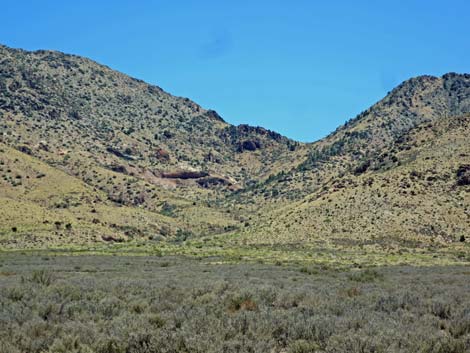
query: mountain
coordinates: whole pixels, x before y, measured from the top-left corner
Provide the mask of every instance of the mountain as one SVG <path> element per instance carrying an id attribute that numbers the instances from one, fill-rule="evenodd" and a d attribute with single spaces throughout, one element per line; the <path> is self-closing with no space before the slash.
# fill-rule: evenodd
<path id="1" fill-rule="evenodd" d="M 130 77 L 85 58 L 52 51 L 31 52 L 0 46 L 0 202 L 0 247 L 39 247 L 49 244 L 75 246 L 97 242 L 147 242 L 160 241 L 183 242 L 187 239 L 216 236 L 227 244 L 305 244 L 324 243 L 383 246 L 392 247 L 407 243 L 417 246 L 434 243 L 444 244 L 460 240 L 469 230 L 469 186 L 470 150 L 467 136 L 470 107 L 470 75 L 452 73 L 440 77 L 422 76 L 408 80 L 389 93 L 385 98 L 320 141 L 308 144 L 296 142 L 268 129 L 244 125 L 232 126 L 214 111 L 205 109 L 188 99 L 173 96 L 160 88 Z"/>

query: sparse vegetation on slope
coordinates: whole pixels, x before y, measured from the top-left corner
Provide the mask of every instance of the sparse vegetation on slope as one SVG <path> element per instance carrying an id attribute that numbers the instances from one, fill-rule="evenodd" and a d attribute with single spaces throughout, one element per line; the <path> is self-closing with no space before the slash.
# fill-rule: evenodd
<path id="1" fill-rule="evenodd" d="M 470 110 L 470 75 L 450 74 L 440 77 L 422 76 L 406 81 L 373 106 L 322 140 L 311 144 L 301 144 L 261 127 L 231 126 L 214 111 L 205 109 L 188 99 L 175 97 L 162 90 L 81 57 L 49 51 L 28 52 L 0 46 L 0 134 L 1 208 L 0 244 L 3 248 L 83 246 L 122 243 L 131 248 L 138 245 L 150 248 L 163 242 L 183 245 L 192 241 L 202 246 L 212 241 L 219 246 L 238 249 L 257 244 L 265 246 L 293 245 L 333 249 L 353 247 L 354 254 L 361 250 L 398 253 L 404 249 L 431 249 L 450 247 L 450 252 L 466 251 L 466 238 L 469 228 L 469 175 L 468 114 Z"/>
<path id="2" fill-rule="evenodd" d="M 470 116 L 442 118 L 428 123 L 421 123 L 405 135 L 399 137 L 389 148 L 376 150 L 376 157 L 345 173 L 324 183 L 322 188 L 299 201 L 290 203 L 286 206 L 262 215 L 255 227 L 244 230 L 243 242 L 289 243 L 318 241 L 363 246 L 372 243 L 385 248 L 398 248 L 408 242 L 420 246 L 427 247 L 433 244 L 457 243 L 470 230 L 470 190 L 466 182 L 467 166 L 470 162 L 470 145 L 468 139 L 470 132 Z"/>

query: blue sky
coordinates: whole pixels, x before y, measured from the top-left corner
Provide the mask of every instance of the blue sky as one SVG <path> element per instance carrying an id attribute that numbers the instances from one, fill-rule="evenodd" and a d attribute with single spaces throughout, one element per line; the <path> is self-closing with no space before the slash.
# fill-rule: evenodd
<path id="1" fill-rule="evenodd" d="M 130 75 L 158 85 L 173 94 L 188 97 L 207 108 L 216 109 L 230 124 L 246 123 L 263 126 L 302 141 L 312 141 L 322 137 L 381 98 L 396 85 L 407 78 L 423 74 L 441 75 L 447 72 L 470 72 L 470 2 L 466 0 L 429 1 L 340 1 L 286 0 L 218 1 L 213 0 L 111 1 L 3 1 L 0 43 L 26 49 L 53 49 L 86 56 Z"/>

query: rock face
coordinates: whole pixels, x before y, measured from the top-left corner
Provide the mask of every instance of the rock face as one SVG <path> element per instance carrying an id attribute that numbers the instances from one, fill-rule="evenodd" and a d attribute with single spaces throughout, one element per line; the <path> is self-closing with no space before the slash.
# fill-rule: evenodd
<path id="1" fill-rule="evenodd" d="M 232 147 L 233 151 L 238 153 L 245 152 L 251 152 L 259 150 L 265 150 L 269 152 L 272 148 L 278 144 L 282 144 L 286 146 L 289 152 L 293 151 L 302 144 L 292 141 L 273 131 L 260 127 L 255 127 L 244 124 L 236 126 L 231 126 L 227 127 L 220 132 L 219 136 L 227 145 Z"/>

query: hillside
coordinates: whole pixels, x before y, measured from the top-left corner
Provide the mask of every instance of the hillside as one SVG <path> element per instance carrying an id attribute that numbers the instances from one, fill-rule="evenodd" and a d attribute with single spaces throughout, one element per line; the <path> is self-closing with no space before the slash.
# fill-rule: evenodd
<path id="1" fill-rule="evenodd" d="M 188 99 L 172 96 L 160 88 L 130 77 L 85 58 L 51 51 L 29 52 L 0 46 L 0 201 L 0 246 L 5 248 L 108 243 L 158 244 L 162 241 L 180 244 L 192 239 L 216 239 L 223 245 L 303 245 L 384 248 L 442 246 L 463 241 L 470 228 L 469 143 L 470 75 L 448 74 L 441 77 L 422 76 L 408 80 L 389 93 L 385 98 L 320 141 L 308 144 L 296 142 L 268 129 L 246 125 L 232 126 L 214 111 L 206 109 Z"/>
<path id="2" fill-rule="evenodd" d="M 322 188 L 298 201 L 290 203 L 276 210 L 271 210 L 260 217 L 259 224 L 243 234 L 239 240 L 245 243 L 286 243 L 295 244 L 313 242 L 318 244 L 327 243 L 349 247 L 374 244 L 386 248 L 391 248 L 406 244 L 414 246 L 427 246 L 432 243 L 457 243 L 467 238 L 470 227 L 470 115 L 447 117 L 419 124 L 393 142 L 390 148 L 377 150 L 378 157 L 370 161 L 367 168 L 360 168 L 333 178 L 323 184 Z"/>
<path id="3" fill-rule="evenodd" d="M 154 212 L 141 208 L 127 206 L 110 200 L 106 192 L 94 188 L 78 178 L 68 174 L 39 160 L 0 143 L 0 206 L 0 246 L 9 247 L 35 247 L 64 245 L 73 246 L 96 242 L 121 242 L 134 240 L 157 241 L 166 237 L 173 239 L 176 237 L 202 233 L 223 232 L 225 228 L 233 228 L 237 224 L 223 213 L 214 209 L 197 207 L 185 200 L 178 199 L 171 195 L 165 195 L 176 205 L 185 210 L 185 217 L 176 218 L 168 205 L 165 212 Z M 119 174 L 110 172 L 113 180 L 118 180 Z"/>
<path id="4" fill-rule="evenodd" d="M 112 70 L 85 58 L 49 51 L 29 52 L 0 46 L 0 112 L 2 153 L 3 173 L 1 194 L 5 199 L 2 220 L 3 243 L 10 243 L 11 239 L 29 245 L 38 243 L 31 234 L 34 225 L 54 219 L 64 225 L 71 223 L 76 237 L 59 239 L 53 225 L 44 229 L 54 230 L 46 242 L 79 242 L 106 239 L 125 239 L 172 238 L 224 232 L 235 229 L 245 220 L 242 215 L 211 207 L 213 195 L 223 195 L 265 177 L 291 163 L 292 154 L 306 154 L 303 145 L 264 128 L 245 125 L 235 126 L 226 123 L 216 112 L 204 109 L 188 99 L 172 96 L 161 89 Z M 57 189 L 74 184 L 87 191 L 91 203 L 77 202 Z M 91 215 L 91 225 L 76 215 L 98 209 L 98 204 L 113 210 Z M 40 185 L 31 181 L 35 174 L 45 174 Z M 44 206 L 53 216 L 37 216 Z M 37 171 L 33 165 L 41 165 L 40 170 L 47 168 L 47 172 Z M 28 194 L 34 191 L 38 196 L 32 200 Z M 47 189 L 56 183 L 58 188 Z M 124 218 L 123 212 L 131 214 Z"/>

